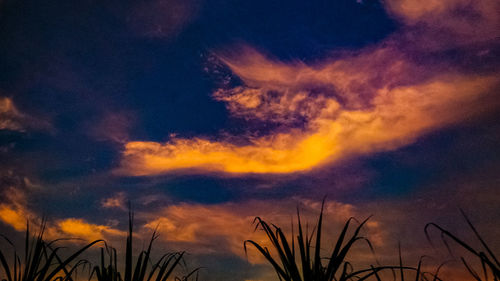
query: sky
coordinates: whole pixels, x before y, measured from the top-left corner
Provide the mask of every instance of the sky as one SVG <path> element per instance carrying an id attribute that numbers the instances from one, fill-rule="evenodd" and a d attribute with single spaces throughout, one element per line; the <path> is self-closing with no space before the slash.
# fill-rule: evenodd
<path id="1" fill-rule="evenodd" d="M 459 210 L 463 209 L 494 249 L 500 249 L 499 177 L 500 161 L 500 2 L 493 0 L 414 0 L 256 1 L 224 0 L 64 1 L 0 0 L 0 229 L 0 233 L 15 237 L 26 230 L 26 221 L 48 217 L 48 237 L 79 237 L 89 240 L 104 238 L 119 250 L 123 247 L 130 201 L 135 215 L 135 228 L 140 242 L 159 226 L 158 251 L 187 250 L 188 267 L 204 266 L 199 275 L 204 280 L 267 281 L 277 279 L 272 270 L 254 251 L 245 255 L 242 242 L 248 238 L 265 243 L 265 234 L 254 230 L 253 218 L 259 216 L 288 230 L 298 207 L 312 225 L 319 212 L 322 199 L 326 196 L 326 233 L 333 239 L 349 216 L 360 220 L 372 215 L 364 231 L 373 244 L 377 258 L 389 264 L 397 264 L 400 242 L 404 259 L 413 264 L 421 255 L 432 256 L 428 269 L 446 260 L 444 280 L 469 280 L 456 258 L 426 240 L 423 226 L 432 221 L 475 243 L 471 232 Z M 350 258 L 354 263 L 373 263 L 374 257 L 361 245 Z"/>

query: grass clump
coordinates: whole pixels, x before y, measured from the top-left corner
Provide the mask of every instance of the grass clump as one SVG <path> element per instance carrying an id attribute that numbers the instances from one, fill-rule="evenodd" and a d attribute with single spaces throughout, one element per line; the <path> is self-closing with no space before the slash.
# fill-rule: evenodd
<path id="1" fill-rule="evenodd" d="M 435 223 L 429 223 L 425 226 L 424 230 L 428 240 L 430 241 L 429 228 L 435 228 L 440 232 L 443 242 L 451 254 L 451 249 L 445 238 L 448 237 L 453 241 L 461 248 L 470 253 L 479 260 L 481 267 L 482 275 L 478 273 L 464 257 L 460 257 L 460 259 L 467 270 L 476 281 L 487 281 L 491 276 L 494 281 L 500 280 L 500 263 L 491 249 L 484 240 L 472 223 L 463 210 L 460 210 L 465 220 L 480 243 L 482 249 L 476 249 L 466 242 L 442 227 Z"/>
<path id="2" fill-rule="evenodd" d="M 259 217 L 255 217 L 256 229 L 260 227 L 266 234 L 274 249 L 278 256 L 277 258 L 273 257 L 267 247 L 264 247 L 252 240 L 246 240 L 243 245 L 246 253 L 248 243 L 256 248 L 274 268 L 280 280 L 289 281 L 303 281 L 364 280 L 372 276 L 377 276 L 377 272 L 386 269 L 393 269 L 396 267 L 386 266 L 371 267 L 369 268 L 355 271 L 351 263 L 346 260 L 346 257 L 356 242 L 363 240 L 367 242 L 372 250 L 372 246 L 368 239 L 360 236 L 360 231 L 369 218 L 360 223 L 354 230 L 353 234 L 349 236 L 347 233 L 354 218 L 350 218 L 345 224 L 337 240 L 333 249 L 327 258 L 321 257 L 322 241 L 322 231 L 324 200 L 323 201 L 317 224 L 310 235 L 308 233 L 304 233 L 299 212 L 297 210 L 297 217 L 298 235 L 290 241 L 287 239 L 281 228 L 273 224 L 270 225 Z M 410 268 L 401 266 L 401 269 L 412 269 Z"/>
<path id="3" fill-rule="evenodd" d="M 182 263 L 185 252 L 177 252 L 164 254 L 157 262 L 153 263 L 151 256 L 152 247 L 153 243 L 158 237 L 156 230 L 153 233 L 148 245 L 147 249 L 140 252 L 134 264 L 133 259 L 133 214 L 129 211 L 129 226 L 125 249 L 125 255 L 124 274 L 122 275 L 118 268 L 116 249 L 105 245 L 105 247 L 100 249 L 100 263 L 93 268 L 90 278 L 95 275 L 98 281 L 165 281 L 172 276 L 173 271 Z M 176 280 L 187 280 L 199 269 L 195 269 L 182 277 L 175 277 Z"/>
<path id="4" fill-rule="evenodd" d="M 4 251 L 0 250 L 0 275 L 0 280 L 15 281 L 47 281 L 54 280 L 65 281 L 67 280 L 72 281 L 72 274 L 84 261 L 77 259 L 82 253 L 101 240 L 97 240 L 90 243 L 72 253 L 69 257 L 64 259 L 60 257 L 59 253 L 62 248 L 55 245 L 59 241 L 63 239 L 54 240 L 46 243 L 43 238 L 45 230 L 45 222 L 42 222 L 39 232 L 33 236 L 30 232 L 30 227 L 28 222 L 25 234 L 25 242 L 24 257 L 19 256 L 12 242 L 4 235 L 0 235 L 9 245 L 13 247 L 13 259 L 9 262 Z M 74 260 L 75 264 L 71 265 Z"/>

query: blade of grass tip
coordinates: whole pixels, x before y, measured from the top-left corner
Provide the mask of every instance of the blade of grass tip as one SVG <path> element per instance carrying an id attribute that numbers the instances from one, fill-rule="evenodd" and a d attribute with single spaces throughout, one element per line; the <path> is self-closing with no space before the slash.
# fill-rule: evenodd
<path id="1" fill-rule="evenodd" d="M 368 238 L 364 237 L 360 237 L 360 239 L 366 242 L 372 254 L 374 259 L 377 264 L 378 265 L 380 266 L 381 265 L 376 255 L 375 250 L 372 244 Z"/>
<path id="2" fill-rule="evenodd" d="M 482 237 L 474 226 L 471 222 L 470 220 L 462 209 L 460 209 L 460 211 L 464 217 L 467 223 L 483 246 L 494 260 L 497 266 L 500 266 L 500 264 L 493 252 L 490 249 L 483 239 Z"/>

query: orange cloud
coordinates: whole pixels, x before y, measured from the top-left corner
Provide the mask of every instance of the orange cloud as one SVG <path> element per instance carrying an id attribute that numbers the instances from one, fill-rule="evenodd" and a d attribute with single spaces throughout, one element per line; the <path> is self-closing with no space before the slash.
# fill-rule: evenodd
<path id="1" fill-rule="evenodd" d="M 80 238 L 86 241 L 93 241 L 99 239 L 108 239 L 122 236 L 126 236 L 126 232 L 104 225 L 92 224 L 80 218 L 68 218 L 58 220 L 54 222 L 48 221 L 45 230 L 45 239 L 74 238 Z M 25 192 L 19 187 L 12 186 L 5 189 L 3 192 L 5 202 L 0 203 L 0 222 L 10 226 L 17 231 L 25 231 L 28 220 L 31 225 L 40 226 L 39 216 L 27 206 L 27 201 Z"/>
<path id="2" fill-rule="evenodd" d="M 63 233 L 58 237 L 62 237 L 66 236 L 82 238 L 88 241 L 92 241 L 100 239 L 104 239 L 108 237 L 119 236 L 126 236 L 126 232 L 111 228 L 111 227 L 103 225 L 98 225 L 89 223 L 82 219 L 70 218 L 58 221 L 57 225 L 57 229 Z"/>
<path id="3" fill-rule="evenodd" d="M 3 202 L 0 203 L 0 221 L 8 225 L 12 226 L 15 230 L 20 231 L 26 230 L 27 222 L 28 219 L 33 219 L 37 216 L 26 206 L 27 202 L 25 194 L 17 185 L 20 184 L 24 184 L 30 181 L 26 179 L 22 181 L 11 173 L 9 175 L 10 181 L 9 186 L 4 186 L 2 192 Z M 6 182 L 9 182 L 7 179 Z"/>
<path id="4" fill-rule="evenodd" d="M 18 231 L 22 231 L 26 230 L 27 220 L 26 220 L 28 216 L 26 215 L 24 210 L 20 209 L 17 209 L 7 205 L 1 203 L 0 208 L 0 221 L 1 221 L 11 226 L 16 230 Z"/>
<path id="5" fill-rule="evenodd" d="M 126 197 L 125 193 L 121 192 L 120 192 L 109 198 L 107 198 L 101 201 L 101 206 L 104 208 L 118 208 L 124 210 L 126 209 Z"/>
<path id="6" fill-rule="evenodd" d="M 286 67 L 280 63 L 274 68 L 270 61 L 260 67 L 275 69 L 274 75 L 261 75 L 257 68 L 260 64 L 258 59 L 253 61 L 258 65 L 241 66 L 234 71 L 252 86 L 239 91 L 235 97 L 230 89 L 229 93 L 217 92 L 218 97 L 229 103 L 229 108 L 235 110 L 241 109 L 242 114 L 252 115 L 265 120 L 268 115 L 287 117 L 287 111 L 308 118 L 306 129 L 291 129 L 287 132 L 251 139 L 247 145 L 237 145 L 227 141 L 215 141 L 199 138 L 190 139 L 174 138 L 166 143 L 144 142 L 130 142 L 126 144 L 122 162 L 122 172 L 133 175 L 153 175 L 181 169 L 194 169 L 217 172 L 236 173 L 287 173 L 305 171 L 321 165 L 338 161 L 348 156 L 395 149 L 412 142 L 428 131 L 459 121 L 484 108 L 471 106 L 478 100 L 488 94 L 498 85 L 499 79 L 495 76 L 468 76 L 457 74 L 447 74 L 438 76 L 415 85 L 388 86 L 384 84 L 375 90 L 369 106 L 364 106 L 355 98 L 341 105 L 338 98 L 325 92 L 313 96 L 309 93 L 295 92 L 302 79 L 314 84 L 316 79 L 340 88 L 339 94 L 349 96 L 352 85 L 341 79 L 338 86 L 335 77 L 347 76 L 345 72 L 338 72 L 331 66 L 316 70 L 306 67 L 299 72 L 292 66 Z M 285 94 L 282 99 L 271 100 L 267 97 L 275 95 L 268 85 L 278 85 Z M 359 84 L 373 77 L 361 77 Z M 392 66 L 396 69 L 403 67 L 398 63 Z M 263 110 L 259 109 L 259 103 L 265 103 Z M 295 105 L 302 102 L 303 107 Z M 292 98 L 287 98 L 288 92 Z"/>
<path id="7" fill-rule="evenodd" d="M 180 248 L 196 253 L 208 253 L 231 254 L 245 258 L 243 243 L 246 239 L 251 239 L 261 244 L 270 246 L 264 232 L 259 230 L 254 231 L 253 219 L 258 216 L 283 228 L 290 235 L 290 223 L 296 219 L 294 209 L 300 201 L 303 223 L 307 221 L 312 225 L 316 222 L 318 213 L 322 203 L 298 198 L 291 200 L 267 201 L 250 201 L 235 203 L 227 203 L 215 205 L 191 204 L 183 204 L 166 207 L 159 212 L 143 214 L 147 222 L 145 227 L 151 229 L 159 227 L 160 239 L 167 242 L 180 244 Z M 325 205 L 325 233 L 337 233 L 340 225 L 344 223 L 349 217 L 357 215 L 357 211 L 352 205 L 331 201 Z M 375 245 L 383 243 L 383 234 L 374 220 L 366 229 L 371 237 L 373 236 Z M 249 261 L 253 263 L 260 263 L 265 262 L 257 252 L 252 249 L 248 252 Z M 327 243 L 332 242 L 326 238 Z"/>
<path id="8" fill-rule="evenodd" d="M 24 131 L 24 127 L 21 120 L 25 118 L 25 115 L 20 112 L 14 105 L 12 99 L 5 97 L 0 97 L 0 130 L 3 130 Z"/>
<path id="9" fill-rule="evenodd" d="M 156 175 L 180 170 L 238 174 L 252 173 L 261 174 L 290 173 L 308 171 L 317 167 L 337 162 L 349 157 L 396 149 L 409 144 L 429 132 L 464 120 L 476 114 L 488 111 L 495 105 L 491 98 L 498 89 L 500 79 L 498 73 L 480 74 L 461 73 L 443 64 L 435 63 L 431 65 L 420 64 L 411 59 L 405 44 L 398 44 L 398 40 L 405 41 L 413 25 L 420 23 L 426 23 L 416 38 L 428 49 L 427 43 L 446 44 L 484 42 L 498 37 L 498 3 L 493 0 L 471 1 L 466 0 L 426 1 L 395 1 L 386 2 L 387 9 L 406 23 L 402 31 L 380 44 L 351 53 L 345 53 L 337 59 L 326 59 L 320 63 L 308 64 L 300 61 L 284 62 L 267 57 L 252 48 L 243 46 L 235 53 L 222 53 L 217 56 L 243 83 L 239 86 L 231 88 L 223 87 L 214 92 L 214 98 L 225 103 L 232 116 L 245 119 L 279 124 L 280 129 L 260 137 L 240 136 L 238 143 L 232 138 L 187 138 L 173 137 L 167 142 L 132 141 L 125 144 L 118 173 L 136 176 Z M 480 19 L 476 22 L 462 18 L 468 13 L 476 12 Z M 460 13 L 461 9 L 471 6 L 472 11 Z M 444 39 L 437 39 L 433 34 L 443 35 Z"/>
<path id="10" fill-rule="evenodd" d="M 24 132 L 28 129 L 51 129 L 51 125 L 47 121 L 43 120 L 39 120 L 32 117 L 20 111 L 14 104 L 11 98 L 7 97 L 0 97 L 0 130 L 8 130 L 15 131 Z"/>
<path id="11" fill-rule="evenodd" d="M 423 40 L 426 46 L 436 47 L 440 48 L 458 45 L 466 45 L 471 43 L 484 42 L 492 40 L 497 40 L 500 35 L 500 3 L 495 0 L 425 0 L 421 1 L 405 0 L 390 0 L 384 2 L 388 12 L 400 19 L 409 26 L 414 26 L 422 23 L 424 26 L 423 36 L 419 36 L 419 40 Z"/>

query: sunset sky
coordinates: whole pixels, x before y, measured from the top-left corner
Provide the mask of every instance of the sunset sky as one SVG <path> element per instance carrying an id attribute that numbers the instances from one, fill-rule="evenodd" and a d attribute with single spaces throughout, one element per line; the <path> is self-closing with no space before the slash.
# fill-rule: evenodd
<path id="1" fill-rule="evenodd" d="M 277 279 L 273 271 L 254 251 L 246 257 L 242 245 L 247 238 L 265 242 L 264 233 L 254 232 L 253 219 L 257 215 L 288 229 L 298 206 L 312 225 L 318 214 L 323 197 L 327 195 L 325 232 L 333 238 L 351 215 L 361 220 L 373 214 L 364 232 L 374 245 L 377 258 L 391 264 L 398 263 L 398 241 L 408 263 L 413 263 L 422 255 L 434 256 L 429 268 L 451 258 L 447 252 L 426 242 L 424 224 L 434 221 L 473 242 L 473 236 L 460 213 L 461 207 L 496 251 L 500 250 L 500 190 L 500 2 L 496 0 L 399 0 L 262 1 L 220 0 L 64 1 L 0 0 L 0 233 L 13 237 L 25 231 L 27 219 L 48 218 L 47 238 L 79 237 L 89 241 L 103 238 L 119 249 L 123 248 L 127 223 L 127 201 L 134 207 L 138 249 L 158 224 L 160 235 L 155 251 L 187 250 L 189 267 L 203 266 L 201 280 L 268 281 Z M 458 262 L 449 261 L 445 280 L 467 280 Z M 372 255 L 361 246 L 351 257 L 352 262 L 374 263 Z"/>

